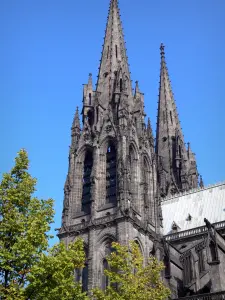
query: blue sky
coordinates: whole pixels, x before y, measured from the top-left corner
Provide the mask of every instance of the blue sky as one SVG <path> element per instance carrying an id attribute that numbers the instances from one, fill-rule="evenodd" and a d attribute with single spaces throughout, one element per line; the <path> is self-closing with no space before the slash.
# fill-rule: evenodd
<path id="1" fill-rule="evenodd" d="M 1 106 L 0 115 L 1 143 L 0 168 L 1 173 L 9 170 L 13 165 L 16 154 L 20 148 L 25 148 L 29 154 L 32 175 L 38 178 L 37 195 L 43 198 L 51 197 L 55 199 L 56 221 L 52 228 L 60 227 L 63 196 L 63 188 L 68 168 L 68 153 L 70 142 L 70 129 L 76 106 L 82 107 L 82 84 L 87 82 L 89 72 L 93 73 L 95 83 L 101 53 L 106 22 L 109 0 L 32 0 L 0 0 L 0 35 L 1 39 L 0 56 L 0 96 Z M 145 94 L 145 108 L 155 130 L 158 94 L 160 59 L 159 48 L 161 41 L 165 44 L 166 58 L 173 89 L 186 142 L 190 141 L 193 150 L 196 154 L 199 171 L 207 185 L 225 180 L 225 92 L 223 88 L 225 84 L 225 0 L 197 0 L 160 0 L 156 1 L 144 0 L 119 0 L 133 84 L 138 79 L 140 88 Z"/>

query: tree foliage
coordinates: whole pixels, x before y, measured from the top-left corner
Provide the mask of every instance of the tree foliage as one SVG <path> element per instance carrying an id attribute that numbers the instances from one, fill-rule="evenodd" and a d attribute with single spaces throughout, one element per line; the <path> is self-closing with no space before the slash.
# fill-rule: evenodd
<path id="1" fill-rule="evenodd" d="M 44 200 L 40 200 L 32 195 L 35 191 L 36 180 L 28 172 L 29 163 L 27 154 L 25 150 L 21 150 L 15 160 L 15 165 L 9 173 L 3 174 L 2 180 L 0 184 L 0 299 L 15 299 L 19 300 L 30 299 L 75 299 L 85 299 L 85 295 L 81 293 L 81 286 L 75 283 L 73 275 L 74 269 L 82 266 L 84 262 L 83 242 L 80 239 L 72 244 L 66 249 L 65 245 L 61 243 L 49 250 L 48 245 L 50 225 L 53 221 L 54 212 L 52 199 Z"/>
<path id="2" fill-rule="evenodd" d="M 130 243 L 129 247 L 113 242 L 112 245 L 115 251 L 110 254 L 107 259 L 109 266 L 104 275 L 108 276 L 109 284 L 105 291 L 103 291 L 97 288 L 93 292 L 94 299 L 99 300 L 161 300 L 166 299 L 170 295 L 170 291 L 163 283 L 160 277 L 160 273 L 164 268 L 163 264 L 153 257 L 150 258 L 148 264 L 144 265 L 143 257 L 139 249 L 139 246 L 134 242 Z"/>
<path id="3" fill-rule="evenodd" d="M 160 273 L 164 266 L 152 257 L 149 262 L 144 268 L 143 263 L 143 258 L 136 243 L 132 242 L 129 247 L 113 243 L 114 250 L 108 258 L 109 269 L 104 271 L 110 283 L 106 290 L 94 289 L 91 297 L 82 292 L 81 285 L 74 280 L 74 270 L 82 268 L 86 259 L 82 240 L 78 239 L 66 246 L 63 242 L 56 245 L 51 249 L 48 248 L 48 241 L 51 236 L 48 233 L 54 216 L 53 199 L 41 200 L 34 196 L 36 181 L 28 172 L 29 163 L 27 154 L 25 150 L 21 150 L 15 160 L 15 165 L 9 173 L 4 174 L 0 183 L 0 299 L 15 300 L 85 300 L 91 299 L 102 300 L 148 300 L 162 300 L 167 298 L 169 291 L 163 284 L 160 278 Z"/>

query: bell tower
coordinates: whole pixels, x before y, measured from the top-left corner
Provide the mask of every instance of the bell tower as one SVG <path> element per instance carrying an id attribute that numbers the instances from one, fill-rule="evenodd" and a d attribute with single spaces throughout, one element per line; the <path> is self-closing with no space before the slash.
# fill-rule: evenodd
<path id="1" fill-rule="evenodd" d="M 156 160 L 154 152 L 154 140 L 150 120 L 145 124 L 144 95 L 141 91 L 137 81 L 134 94 L 133 94 L 123 32 L 117 0 L 111 0 L 107 22 L 105 36 L 96 89 L 93 90 L 91 73 L 89 76 L 88 83 L 84 85 L 83 90 L 82 127 L 80 125 L 78 108 L 76 111 L 71 132 L 72 139 L 69 156 L 69 168 L 64 189 L 64 200 L 62 220 L 62 226 L 57 236 L 67 244 L 79 236 L 84 238 L 87 263 L 79 278 L 82 282 L 84 290 L 99 286 L 103 288 L 107 285 L 107 280 L 104 276 L 104 270 L 107 266 L 106 256 L 110 250 L 111 241 L 117 241 L 125 245 L 131 240 L 136 240 L 146 260 L 153 251 L 159 256 L 161 249 L 160 239 L 161 215 L 161 208 L 157 193 L 157 185 Z"/>

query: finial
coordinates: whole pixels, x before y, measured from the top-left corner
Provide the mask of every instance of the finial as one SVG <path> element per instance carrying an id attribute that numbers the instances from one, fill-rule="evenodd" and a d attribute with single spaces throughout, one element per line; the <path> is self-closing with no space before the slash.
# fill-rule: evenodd
<path id="1" fill-rule="evenodd" d="M 135 94 L 140 92 L 139 88 L 139 84 L 138 81 L 135 81 Z"/>
<path id="2" fill-rule="evenodd" d="M 91 87 L 92 87 L 92 73 L 89 73 L 88 85 Z"/>
<path id="3" fill-rule="evenodd" d="M 204 188 L 204 184 L 201 174 L 200 176 L 200 180 L 199 184 L 200 188 Z"/>
<path id="4" fill-rule="evenodd" d="M 80 130 L 80 126 L 79 113 L 79 109 L 77 105 L 76 110 L 73 122 L 73 126 L 71 127 L 75 128 L 79 128 Z"/>

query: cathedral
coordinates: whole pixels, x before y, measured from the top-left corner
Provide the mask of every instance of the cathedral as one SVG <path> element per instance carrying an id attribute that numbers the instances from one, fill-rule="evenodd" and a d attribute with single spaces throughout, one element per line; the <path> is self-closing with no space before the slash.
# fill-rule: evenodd
<path id="1" fill-rule="evenodd" d="M 195 156 L 190 146 L 185 144 L 167 69 L 164 44 L 160 45 L 160 79 L 156 139 L 153 136 L 150 119 L 145 123 L 144 96 L 137 82 L 133 91 L 117 0 L 111 0 L 97 82 L 95 91 L 93 88 L 92 75 L 89 74 L 88 82 L 83 86 L 83 106 L 81 111 L 76 110 L 71 130 L 71 144 L 69 154 L 69 167 L 64 189 L 64 197 L 62 217 L 62 225 L 58 233 L 59 238 L 67 244 L 79 236 L 85 241 L 86 266 L 75 275 L 81 281 L 84 292 L 98 286 L 105 289 L 108 282 L 103 270 L 108 267 L 106 257 L 110 252 L 112 241 L 127 244 L 132 240 L 137 242 L 143 255 L 146 264 L 150 256 L 154 255 L 166 265 L 162 275 L 165 283 L 171 290 L 171 299 L 185 298 L 186 299 L 225 299 L 225 182 L 205 188 L 202 179 L 198 172 Z"/>

